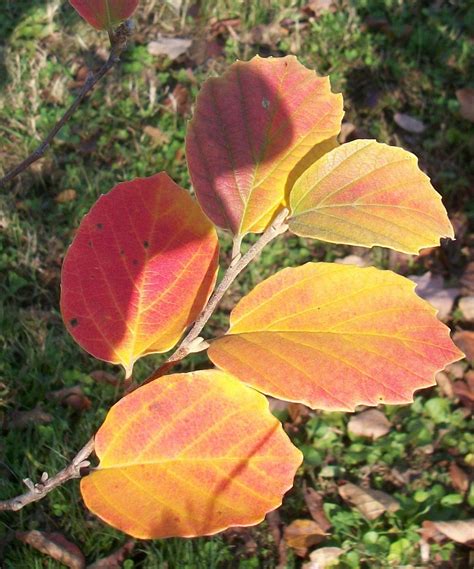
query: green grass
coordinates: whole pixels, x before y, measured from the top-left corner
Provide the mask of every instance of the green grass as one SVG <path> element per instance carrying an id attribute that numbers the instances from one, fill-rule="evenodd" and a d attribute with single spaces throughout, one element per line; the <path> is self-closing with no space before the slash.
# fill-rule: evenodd
<path id="1" fill-rule="evenodd" d="M 334 89 L 345 93 L 346 117 L 368 136 L 415 151 L 452 212 L 464 209 L 474 216 L 468 193 L 474 172 L 472 125 L 460 117 L 455 90 L 472 84 L 474 47 L 469 37 L 474 25 L 474 10 L 469 2 L 409 2 L 364 0 L 341 2 L 338 10 L 310 21 L 294 43 L 295 32 L 268 45 L 243 45 L 227 37 L 224 58 L 194 67 L 192 79 L 181 65 L 150 57 L 145 46 L 158 32 L 199 35 L 210 18 L 242 17 L 242 29 L 298 17 L 300 2 L 241 2 L 218 0 L 202 3 L 200 21 L 182 18 L 160 3 L 143 0 L 137 20 L 137 33 L 121 64 L 100 85 L 60 135 L 53 148 L 40 163 L 12 183 L 0 199 L 0 350 L 0 417 L 40 405 L 55 418 L 49 425 L 31 425 L 25 430 L 4 430 L 0 443 L 0 497 L 10 497 L 22 490 L 22 478 L 38 479 L 43 471 L 53 473 L 65 465 L 101 422 L 117 394 L 112 387 L 95 383 L 88 374 L 95 369 L 112 369 L 81 351 L 62 327 L 58 306 L 60 261 L 80 220 L 97 198 L 120 181 L 166 169 L 180 184 L 189 185 L 182 148 L 188 116 L 175 115 L 166 103 L 167 93 L 180 83 L 194 96 L 205 77 L 221 71 L 236 58 L 249 58 L 256 53 L 281 55 L 296 47 L 303 63 L 331 76 Z M 473 492 L 463 498 L 452 487 L 448 472 L 449 461 L 456 459 L 463 467 L 474 466 L 474 434 L 461 409 L 433 388 L 420 394 L 412 406 L 385 409 L 396 427 L 385 437 L 369 445 L 347 433 L 348 415 L 317 413 L 293 436 L 307 459 L 280 513 L 286 522 L 307 517 L 301 491 L 303 480 L 324 492 L 327 514 L 334 525 L 326 544 L 345 548 L 340 567 L 391 567 L 420 564 L 419 527 L 425 519 L 457 519 L 472 516 Z M 72 87 L 81 65 L 98 65 L 100 50 L 107 49 L 107 38 L 84 25 L 64 1 L 5 0 L 0 21 L 0 162 L 5 170 L 27 155 L 72 101 Z M 1 515 L 0 550 L 5 568 L 55 568 L 61 566 L 13 539 L 15 530 L 60 531 L 81 547 L 90 562 L 107 554 L 124 542 L 124 536 L 96 520 L 82 505 L 76 481 L 18 513 Z M 243 544 L 219 536 L 208 539 L 143 542 L 125 568 L 276 567 L 277 553 L 265 523 L 252 533 L 258 544 L 257 555 L 246 554 Z M 209 335 L 225 329 L 226 315 L 233 302 L 279 268 L 316 260 L 333 260 L 348 253 L 349 249 L 291 237 L 277 240 L 239 280 L 208 327 Z M 392 494 L 403 504 L 400 511 L 369 523 L 340 500 L 337 493 L 338 480 L 360 481 L 365 477 L 376 487 Z M 92 408 L 79 415 L 52 402 L 47 394 L 56 389 L 79 384 L 92 402 Z M 431 548 L 438 565 L 448 559 L 452 567 L 465 567 L 467 552 L 450 543 Z M 428 128 L 422 136 L 403 132 L 393 122 L 395 111 L 421 118 Z M 387 474 L 394 468 L 418 472 L 400 487 Z M 144 131 L 146 126 L 158 127 L 168 138 L 168 144 L 158 146 Z M 138 364 L 136 373 L 142 378 L 161 358 L 155 355 Z M 76 189 L 77 199 L 60 205 L 53 199 L 64 189 Z M 205 365 L 207 356 L 199 354 L 181 365 L 186 370 Z M 386 30 L 367 25 L 368 16 L 387 20 Z M 386 266 L 387 255 L 377 249 L 371 257 L 378 266 Z M 222 263 L 229 258 L 229 239 L 223 235 Z M 290 553 L 288 567 L 299 567 L 301 562 Z"/>

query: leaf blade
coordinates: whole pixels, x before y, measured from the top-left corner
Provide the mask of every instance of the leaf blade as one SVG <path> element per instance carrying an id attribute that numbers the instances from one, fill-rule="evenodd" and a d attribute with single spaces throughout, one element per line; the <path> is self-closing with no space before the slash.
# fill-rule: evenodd
<path id="1" fill-rule="evenodd" d="M 165 174 L 165 173 L 120 184 L 99 199 L 82 222 L 64 260 L 61 277 L 61 312 L 67 329 L 84 349 L 99 359 L 120 364 L 129 372 L 138 358 L 146 354 L 167 351 L 175 344 L 188 324 L 195 319 L 205 304 L 215 283 L 217 267 L 218 244 L 215 229 L 191 197 Z"/>
<path id="2" fill-rule="evenodd" d="M 433 385 L 435 372 L 463 356 L 450 340 L 448 329 L 436 319 L 433 308 L 416 296 L 413 283 L 389 271 L 325 263 L 309 263 L 299 268 L 285 269 L 261 283 L 237 305 L 231 314 L 231 324 L 228 334 L 210 344 L 209 356 L 215 365 L 265 393 L 281 399 L 299 402 L 314 408 L 329 410 L 354 410 L 358 404 L 409 403 L 416 389 Z"/>
<path id="3" fill-rule="evenodd" d="M 188 537 L 213 534 L 232 525 L 252 525 L 261 521 L 266 513 L 280 504 L 283 495 L 291 486 L 294 474 L 301 461 L 301 453 L 292 445 L 276 419 L 270 414 L 266 398 L 226 374 L 212 370 L 168 376 L 165 383 L 156 381 L 136 390 L 113 407 L 96 436 L 96 451 L 101 461 L 98 469 L 81 481 L 81 490 L 87 506 L 106 522 L 136 537 L 153 538 L 176 536 Z"/>
<path id="4" fill-rule="evenodd" d="M 315 238 L 330 242 L 369 247 L 376 245 L 387 247 L 406 253 L 417 254 L 421 248 L 439 245 L 440 236 L 454 238 L 454 232 L 441 201 L 441 197 L 432 187 L 428 177 L 418 168 L 417 159 L 414 155 L 402 149 L 385 145 L 372 140 L 355 140 L 331 151 L 316 162 L 299 177 L 290 194 L 290 230 L 298 235 Z"/>
<path id="5" fill-rule="evenodd" d="M 137 8 L 139 0 L 69 0 L 71 4 L 81 17 L 87 21 L 91 25 L 97 29 L 102 30 L 110 29 L 130 17 Z"/>
<path id="6" fill-rule="evenodd" d="M 238 235 L 263 231 L 285 201 L 290 173 L 314 146 L 338 134 L 343 116 L 341 95 L 331 94 L 328 77 L 321 78 L 300 64 L 294 56 L 263 59 L 257 56 L 248 62 L 237 61 L 221 78 L 212 78 L 206 81 L 197 99 L 195 113 L 189 125 L 186 141 L 186 152 L 191 176 L 199 201 L 209 217 L 218 225 Z"/>

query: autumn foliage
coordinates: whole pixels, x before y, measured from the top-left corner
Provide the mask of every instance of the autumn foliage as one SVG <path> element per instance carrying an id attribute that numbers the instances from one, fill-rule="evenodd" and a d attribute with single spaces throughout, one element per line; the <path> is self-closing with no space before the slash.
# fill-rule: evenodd
<path id="1" fill-rule="evenodd" d="M 207 80 L 199 94 L 186 139 L 186 154 L 197 201 L 164 173 L 119 184 L 96 203 L 81 224 L 64 261 L 62 273 L 61 308 L 66 327 L 78 343 L 94 357 L 122 366 L 130 379 L 135 361 L 146 354 L 169 351 L 205 308 L 216 282 L 218 247 L 215 225 L 231 232 L 237 247 L 247 234 L 264 232 L 287 207 L 287 229 L 295 234 L 325 241 L 369 247 L 380 245 L 411 254 L 439 243 L 440 237 L 453 237 L 453 231 L 439 196 L 411 153 L 369 139 L 338 145 L 343 113 L 342 95 L 331 93 L 329 78 L 318 76 L 290 56 L 234 63 L 223 76 Z M 280 504 L 303 458 L 270 412 L 265 394 L 318 409 L 353 411 L 358 404 L 409 403 L 417 389 L 433 385 L 435 372 L 463 356 L 451 341 L 448 328 L 436 318 L 435 310 L 415 294 L 413 282 L 386 270 L 310 262 L 302 267 L 284 269 L 258 285 L 232 310 L 229 329 L 222 337 L 210 340 L 209 357 L 218 369 L 163 376 L 129 393 L 113 406 L 96 436 L 96 453 L 100 463 L 80 484 L 87 507 L 105 521 L 127 533 L 142 538 L 209 535 L 231 526 L 255 525 Z M 111 13 L 107 3 L 70 1 L 96 27 L 105 28 L 131 14 L 137 2 L 119 2 Z"/>
<path id="2" fill-rule="evenodd" d="M 71 4 L 78 13 L 91 25 L 97 29 L 102 30 L 110 30 L 117 25 L 131 16 L 134 12 L 138 5 L 139 0 L 70 0 Z"/>

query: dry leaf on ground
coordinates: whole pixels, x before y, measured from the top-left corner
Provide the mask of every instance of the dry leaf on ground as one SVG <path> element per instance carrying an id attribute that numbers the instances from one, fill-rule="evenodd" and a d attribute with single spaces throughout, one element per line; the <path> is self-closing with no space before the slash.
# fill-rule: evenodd
<path id="1" fill-rule="evenodd" d="M 456 298 L 461 292 L 456 288 L 444 289 L 444 279 L 439 275 L 433 275 L 430 271 L 420 276 L 411 276 L 408 278 L 417 284 L 415 291 L 420 297 L 426 300 L 435 307 L 438 311 L 437 315 L 440 320 L 444 320 L 448 318 L 451 313 Z"/>
<path id="2" fill-rule="evenodd" d="M 120 385 L 121 381 L 120 376 L 103 370 L 95 370 L 88 375 L 93 379 L 99 383 L 103 383 L 108 384 L 114 386 Z"/>
<path id="3" fill-rule="evenodd" d="M 346 142 L 352 134 L 354 134 L 356 130 L 356 126 L 353 124 L 349 122 L 343 122 L 341 126 L 341 131 L 338 137 L 339 142 L 342 143 Z"/>
<path id="4" fill-rule="evenodd" d="M 123 563 L 126 558 L 130 556 L 135 546 L 136 540 L 130 539 L 125 542 L 122 546 L 110 555 L 104 558 L 99 560 L 92 564 L 87 567 L 87 569 L 118 569 L 122 568 Z"/>
<path id="5" fill-rule="evenodd" d="M 75 200 L 77 196 L 77 194 L 76 190 L 72 189 L 68 189 L 61 191 L 55 198 L 55 202 L 58 203 L 66 203 Z"/>
<path id="6" fill-rule="evenodd" d="M 451 379 L 446 372 L 442 371 L 436 374 L 436 381 L 442 393 L 447 397 L 451 399 L 454 397 L 454 392 L 453 383 Z"/>
<path id="7" fill-rule="evenodd" d="M 148 52 L 154 56 L 166 55 L 171 61 L 186 53 L 192 44 L 192 40 L 187 38 L 166 37 L 159 34 L 156 41 L 151 41 L 148 45 Z"/>
<path id="8" fill-rule="evenodd" d="M 474 322 L 474 296 L 468 296 L 461 298 L 458 305 L 463 317 L 463 320 L 470 322 Z"/>
<path id="9" fill-rule="evenodd" d="M 322 494 L 321 494 L 312 488 L 304 487 L 304 499 L 310 514 L 313 519 L 320 527 L 323 531 L 327 532 L 331 528 L 331 524 L 326 516 L 324 512 L 323 505 L 324 502 Z"/>
<path id="10" fill-rule="evenodd" d="M 407 132 L 419 134 L 423 132 L 426 128 L 423 122 L 409 115 L 401 113 L 395 113 L 394 118 L 395 123 L 401 128 Z"/>
<path id="11" fill-rule="evenodd" d="M 71 569 L 84 569 L 86 564 L 84 555 L 78 547 L 66 539 L 62 534 L 41 532 L 36 530 L 24 532 L 16 532 L 17 539 L 54 559 Z"/>
<path id="12" fill-rule="evenodd" d="M 325 547 L 317 549 L 310 554 L 310 562 L 303 564 L 303 569 L 327 569 L 334 566 L 340 556 L 344 553 L 343 549 L 336 547 Z"/>
<path id="13" fill-rule="evenodd" d="M 466 472 L 462 469 L 455 463 L 451 462 L 449 470 L 450 475 L 452 484 L 454 488 L 459 492 L 464 494 L 468 490 L 469 486 L 469 477 Z"/>
<path id="14" fill-rule="evenodd" d="M 469 370 L 465 376 L 465 380 L 461 381 L 456 381 L 453 386 L 454 395 L 459 398 L 463 406 L 472 411 L 474 410 L 474 370 Z"/>
<path id="15" fill-rule="evenodd" d="M 304 7 L 303 5 L 302 11 L 307 14 L 313 16 L 319 16 L 325 12 L 329 11 L 333 12 L 336 11 L 336 6 L 334 0 L 310 0 Z"/>
<path id="16" fill-rule="evenodd" d="M 61 405 L 80 412 L 87 410 L 91 407 L 91 402 L 87 396 L 83 392 L 82 388 L 79 386 L 73 386 L 54 391 L 48 394 L 49 398 L 60 403 Z"/>
<path id="17" fill-rule="evenodd" d="M 474 88 L 464 88 L 456 91 L 456 96 L 460 105 L 460 113 L 462 117 L 474 123 Z"/>
<path id="18" fill-rule="evenodd" d="M 347 483 L 339 487 L 339 493 L 342 499 L 352 505 L 368 520 L 373 520 L 377 518 L 385 512 L 396 512 L 400 507 L 399 502 L 387 493 L 378 490 L 368 489 L 349 483 Z"/>
<path id="19" fill-rule="evenodd" d="M 41 409 L 42 408 L 38 406 L 33 409 L 28 411 L 14 411 L 9 416 L 7 422 L 7 427 L 10 429 L 22 429 L 32 424 L 47 424 L 53 422 L 53 417 L 48 413 Z"/>
<path id="20" fill-rule="evenodd" d="M 352 254 L 345 257 L 335 260 L 335 263 L 346 265 L 354 265 L 360 267 L 366 267 L 371 264 L 369 259 L 361 257 L 357 255 Z"/>
<path id="21" fill-rule="evenodd" d="M 290 525 L 285 528 L 284 533 L 285 540 L 288 546 L 295 550 L 296 553 L 301 556 L 305 556 L 308 548 L 319 543 L 324 540 L 327 534 L 315 521 L 311 520 L 298 519 L 293 521 Z"/>
<path id="22" fill-rule="evenodd" d="M 422 537 L 425 541 L 432 541 L 437 542 L 442 541 L 447 538 L 458 543 L 466 545 L 470 547 L 474 547 L 474 519 L 470 519 L 468 520 L 459 520 L 446 522 L 442 521 L 424 521 L 422 525 L 423 527 L 421 531 Z"/>
<path id="23" fill-rule="evenodd" d="M 391 423 L 382 412 L 376 409 L 369 409 L 351 417 L 347 426 L 349 433 L 359 436 L 371 438 L 375 440 L 387 434 L 391 428 Z"/>
<path id="24" fill-rule="evenodd" d="M 143 131 L 146 135 L 150 137 L 156 145 L 167 144 L 169 141 L 169 136 L 160 129 L 149 125 L 145 126 Z"/>
<path id="25" fill-rule="evenodd" d="M 460 279 L 461 289 L 463 294 L 467 294 L 469 295 L 474 294 L 474 261 L 470 261 L 467 265 Z"/>
<path id="26" fill-rule="evenodd" d="M 453 341 L 457 346 L 465 355 L 468 360 L 474 360 L 474 332 L 465 330 L 461 330 L 463 331 L 456 332 L 453 337 Z"/>

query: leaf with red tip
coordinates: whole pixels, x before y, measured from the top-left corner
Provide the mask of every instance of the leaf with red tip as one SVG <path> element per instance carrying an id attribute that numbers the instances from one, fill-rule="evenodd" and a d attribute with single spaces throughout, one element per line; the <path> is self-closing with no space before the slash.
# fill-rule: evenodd
<path id="1" fill-rule="evenodd" d="M 263 59 L 257 56 L 248 62 L 236 61 L 222 77 L 207 79 L 197 99 L 194 116 L 189 125 L 186 142 L 186 153 L 192 181 L 199 201 L 209 217 L 218 225 L 238 235 L 263 231 L 281 207 L 294 180 L 294 172 L 317 145 L 339 133 L 343 114 L 341 94 L 331 94 L 329 77 L 320 77 L 299 63 L 294 56 Z"/>
<path id="2" fill-rule="evenodd" d="M 462 354 L 451 341 L 448 328 L 436 319 L 434 309 L 414 293 L 414 283 L 389 271 L 325 263 L 309 263 L 301 267 L 284 269 L 260 284 L 237 304 L 231 315 L 231 324 L 228 334 L 211 344 L 208 355 L 217 366 L 265 393 L 281 399 L 303 403 L 313 408 L 332 410 L 354 410 L 357 405 L 395 404 L 412 402 L 414 390 L 435 384 L 434 375 L 446 365 L 461 358 Z"/>
<path id="3" fill-rule="evenodd" d="M 111 410 L 96 436 L 95 449 L 100 461 L 99 467 L 81 481 L 81 490 L 87 507 L 109 524 L 138 538 L 190 537 L 213 534 L 232 526 L 247 526 L 259 523 L 267 513 L 280 505 L 284 493 L 291 487 L 295 473 L 302 460 L 301 452 L 292 445 L 277 419 L 270 412 L 266 398 L 225 373 L 214 370 L 172 375 L 144 386 L 119 401 Z"/>
<path id="4" fill-rule="evenodd" d="M 138 5 L 139 0 L 69 0 L 73 7 L 79 14 L 83 18 L 91 25 L 97 29 L 101 30 L 110 29 L 121 23 L 123 21 L 131 17 Z"/>
<path id="5" fill-rule="evenodd" d="M 388 146 L 372 140 L 357 140 L 338 147 L 326 154 L 307 169 L 296 182 L 290 194 L 291 215 L 288 222 L 291 231 L 298 235 L 331 242 L 369 247 L 380 245 L 406 253 L 418 253 L 421 248 L 438 245 L 441 237 L 454 237 L 453 229 L 441 201 L 441 197 L 433 188 L 428 177 L 418 168 L 416 156 L 400 148 Z"/>
<path id="6" fill-rule="evenodd" d="M 175 345 L 186 327 L 193 322 L 204 306 L 214 286 L 217 268 L 218 245 L 216 231 L 194 200 L 164 173 L 119 184 L 107 194 L 101 197 L 83 220 L 64 261 L 62 272 L 61 307 L 63 318 L 69 331 L 82 347 L 97 358 L 123 365 L 129 374 L 136 360 L 146 354 L 166 351 Z"/>

